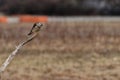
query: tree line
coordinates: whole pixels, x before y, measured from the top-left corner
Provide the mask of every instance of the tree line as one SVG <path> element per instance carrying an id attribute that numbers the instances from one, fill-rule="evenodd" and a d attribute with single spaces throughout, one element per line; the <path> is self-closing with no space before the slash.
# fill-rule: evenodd
<path id="1" fill-rule="evenodd" d="M 9 15 L 18 14 L 26 14 L 43 15 L 49 15 L 53 16 L 52 15 L 56 16 L 60 15 L 64 16 L 68 15 L 66 16 L 73 15 L 120 15 L 120 0 L 0 0 L 0 11 L 4 13 Z"/>

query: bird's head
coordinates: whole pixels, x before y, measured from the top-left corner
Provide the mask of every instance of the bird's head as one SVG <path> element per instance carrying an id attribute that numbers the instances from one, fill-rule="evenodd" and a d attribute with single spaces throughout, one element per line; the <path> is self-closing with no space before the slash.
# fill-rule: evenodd
<path id="1" fill-rule="evenodd" d="M 36 23 L 35 23 L 37 27 L 42 27 L 44 25 L 42 23 L 38 22 Z"/>

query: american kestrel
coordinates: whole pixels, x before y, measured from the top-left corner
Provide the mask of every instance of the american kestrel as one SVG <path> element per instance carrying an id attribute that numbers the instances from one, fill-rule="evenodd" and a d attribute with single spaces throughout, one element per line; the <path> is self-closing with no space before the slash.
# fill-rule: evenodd
<path id="1" fill-rule="evenodd" d="M 38 22 L 36 24 L 35 22 L 32 28 L 28 34 L 29 35 L 39 32 L 41 28 L 43 25 L 42 23 Z"/>

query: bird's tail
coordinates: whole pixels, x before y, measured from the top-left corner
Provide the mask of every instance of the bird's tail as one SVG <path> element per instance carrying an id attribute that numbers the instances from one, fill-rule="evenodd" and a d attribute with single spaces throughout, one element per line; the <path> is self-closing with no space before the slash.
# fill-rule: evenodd
<path id="1" fill-rule="evenodd" d="M 33 33 L 31 32 L 29 33 L 27 34 L 30 35 Z"/>

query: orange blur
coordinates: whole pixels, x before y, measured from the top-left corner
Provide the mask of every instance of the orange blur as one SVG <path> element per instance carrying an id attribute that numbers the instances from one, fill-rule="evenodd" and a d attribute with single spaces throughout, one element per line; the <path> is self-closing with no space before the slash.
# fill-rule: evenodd
<path id="1" fill-rule="evenodd" d="M 7 17 L 3 16 L 0 16 L 0 22 L 3 23 L 7 23 Z"/>
<path id="2" fill-rule="evenodd" d="M 29 16 L 20 16 L 20 22 L 47 22 L 48 21 L 48 17 L 46 16 L 31 16 L 27 15 Z"/>

